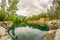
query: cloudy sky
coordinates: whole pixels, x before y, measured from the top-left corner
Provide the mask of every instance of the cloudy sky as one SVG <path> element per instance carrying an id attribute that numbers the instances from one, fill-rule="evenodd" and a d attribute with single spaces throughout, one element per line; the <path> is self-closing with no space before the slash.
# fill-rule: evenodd
<path id="1" fill-rule="evenodd" d="M 50 6 L 52 6 L 52 0 L 20 0 L 17 6 L 18 10 L 17 13 L 18 15 L 29 16 L 36 15 L 40 13 L 42 11 L 46 12 L 47 10 L 46 11 L 47 7 L 49 9 Z"/>

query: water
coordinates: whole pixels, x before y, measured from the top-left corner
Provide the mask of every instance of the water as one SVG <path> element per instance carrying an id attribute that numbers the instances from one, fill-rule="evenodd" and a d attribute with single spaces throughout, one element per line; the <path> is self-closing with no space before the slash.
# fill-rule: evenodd
<path id="1" fill-rule="evenodd" d="M 34 28 L 27 26 L 29 27 L 25 26 L 27 27 L 19 27 L 15 28 L 15 30 L 14 31 L 10 30 L 10 33 L 13 39 L 14 40 L 43 40 L 44 39 L 45 31 L 41 31 L 38 29 L 34 29 L 36 28 L 32 29 Z M 14 33 L 14 34 L 13 35 L 13 33 Z"/>
<path id="2" fill-rule="evenodd" d="M 29 24 L 25 23 L 21 23 L 19 24 L 14 24 L 10 29 L 10 34 L 13 39 L 14 40 L 43 40 L 44 36 L 46 32 L 47 31 L 48 31 L 47 25 L 46 27 L 45 27 L 35 24 Z"/>
<path id="3" fill-rule="evenodd" d="M 48 31 L 49 30 L 47 26 L 43 26 L 36 24 L 31 24 L 25 23 L 21 23 L 19 24 L 15 24 L 9 29 L 13 30 L 18 27 L 24 27 L 28 26 L 34 28 L 44 31 Z"/>

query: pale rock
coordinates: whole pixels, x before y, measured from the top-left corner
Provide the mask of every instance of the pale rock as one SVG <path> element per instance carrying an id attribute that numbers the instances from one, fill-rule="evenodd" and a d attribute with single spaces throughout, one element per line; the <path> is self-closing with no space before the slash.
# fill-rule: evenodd
<path id="1" fill-rule="evenodd" d="M 58 28 L 56 32 L 55 39 L 53 40 L 60 40 L 60 28 L 59 29 Z"/>
<path id="2" fill-rule="evenodd" d="M 50 30 L 48 31 L 47 31 L 45 35 L 44 40 L 54 40 L 55 36 L 56 30 Z"/>
<path id="3" fill-rule="evenodd" d="M 0 26 L 0 40 L 12 40 L 12 39 L 6 30 L 6 29 Z"/>
<path id="4" fill-rule="evenodd" d="M 4 27 L 8 32 L 9 28 L 13 25 L 13 22 L 11 21 L 0 21 L 0 26 Z"/>
<path id="5" fill-rule="evenodd" d="M 51 30 L 55 30 L 59 28 L 60 28 L 60 20 L 50 20 L 52 21 L 48 21 L 47 24 L 48 28 Z"/>

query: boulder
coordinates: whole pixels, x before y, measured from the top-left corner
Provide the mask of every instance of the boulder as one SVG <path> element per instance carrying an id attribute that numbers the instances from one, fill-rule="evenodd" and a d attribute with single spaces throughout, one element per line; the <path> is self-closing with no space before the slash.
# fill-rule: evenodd
<path id="1" fill-rule="evenodd" d="M 7 30 L 8 32 L 9 28 L 13 25 L 13 22 L 11 21 L 0 21 L 0 26 L 1 26 Z"/>
<path id="2" fill-rule="evenodd" d="M 0 21 L 0 40 L 12 40 L 12 39 L 8 31 L 9 31 L 9 29 L 13 24 L 13 22 L 11 21 Z"/>
<path id="3" fill-rule="evenodd" d="M 57 28 L 56 34 L 54 40 L 60 40 L 60 27 L 58 30 Z"/>
<path id="4" fill-rule="evenodd" d="M 12 39 L 6 30 L 6 29 L 0 26 L 0 40 L 12 40 Z"/>
<path id="5" fill-rule="evenodd" d="M 48 31 L 47 31 L 45 35 L 44 40 L 54 40 L 55 36 L 56 30 L 50 30 Z"/>
<path id="6" fill-rule="evenodd" d="M 48 22 L 47 21 L 47 25 L 50 30 L 55 30 L 59 28 L 60 28 L 60 20 L 52 20 Z"/>

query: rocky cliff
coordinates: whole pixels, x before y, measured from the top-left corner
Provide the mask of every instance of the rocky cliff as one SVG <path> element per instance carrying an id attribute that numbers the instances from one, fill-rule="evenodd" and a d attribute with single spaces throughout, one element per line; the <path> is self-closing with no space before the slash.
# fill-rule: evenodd
<path id="1" fill-rule="evenodd" d="M 49 26 L 49 31 L 47 31 L 45 35 L 44 40 L 60 40 L 60 20 L 52 20 L 48 22 L 47 21 L 48 28 Z"/>
<path id="2" fill-rule="evenodd" d="M 12 40 L 12 39 L 8 32 L 10 26 L 11 27 L 13 23 L 14 22 L 9 21 L 11 22 L 5 21 L 0 21 L 0 40 Z"/>

